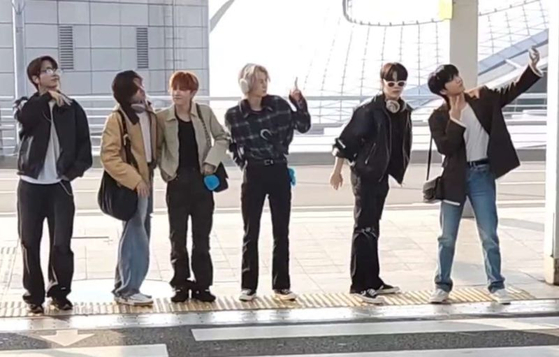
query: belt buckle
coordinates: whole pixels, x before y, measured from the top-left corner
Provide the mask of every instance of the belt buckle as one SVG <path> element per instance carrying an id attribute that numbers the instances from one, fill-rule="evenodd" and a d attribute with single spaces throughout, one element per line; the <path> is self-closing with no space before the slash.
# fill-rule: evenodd
<path id="1" fill-rule="evenodd" d="M 265 166 L 269 166 L 274 165 L 274 160 L 272 159 L 266 159 L 263 161 L 264 165 Z"/>

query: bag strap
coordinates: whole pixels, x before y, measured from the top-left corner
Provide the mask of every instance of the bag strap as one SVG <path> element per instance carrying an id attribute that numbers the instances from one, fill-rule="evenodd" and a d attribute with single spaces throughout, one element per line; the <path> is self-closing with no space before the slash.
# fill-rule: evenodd
<path id="1" fill-rule="evenodd" d="M 209 133 L 208 129 L 204 120 L 200 106 L 198 103 L 195 103 L 196 107 L 197 114 L 201 122 L 204 129 L 205 134 L 207 143 L 211 146 L 211 137 Z"/>
<path id="2" fill-rule="evenodd" d="M 118 113 L 120 117 L 121 137 L 121 144 L 124 148 L 125 152 L 126 162 L 136 168 L 138 167 L 137 162 L 134 157 L 132 153 L 131 146 L 131 140 L 130 140 L 124 115 L 119 109 Z"/>
<path id="3" fill-rule="evenodd" d="M 433 137 L 431 134 L 430 141 L 428 155 L 427 176 L 426 179 L 427 182 L 429 180 L 431 164 L 432 156 L 432 151 Z"/>

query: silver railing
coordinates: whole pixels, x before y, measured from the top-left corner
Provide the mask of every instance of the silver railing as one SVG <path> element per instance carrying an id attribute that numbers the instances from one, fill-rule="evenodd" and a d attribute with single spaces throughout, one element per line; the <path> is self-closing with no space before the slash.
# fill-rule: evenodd
<path id="1" fill-rule="evenodd" d="M 370 97 L 352 96 L 306 96 L 313 121 L 313 129 L 305 136 L 317 138 L 324 138 L 326 128 L 339 128 L 345 124 L 350 117 L 354 107 Z M 505 108 L 504 112 L 508 125 L 546 125 L 547 93 L 526 93 Z M 111 96 L 73 96 L 81 104 L 88 116 L 94 149 L 99 149 L 97 147 L 106 117 L 114 109 L 115 101 Z M 18 144 L 18 129 L 13 116 L 12 104 L 13 98 L 0 96 L 0 145 L 3 155 L 13 154 Z M 441 104 L 441 100 L 435 96 L 427 95 L 407 95 L 406 99 L 414 109 L 412 117 L 415 126 L 425 126 L 432 111 Z M 196 101 L 210 104 L 217 117 L 222 121 L 227 108 L 237 104 L 240 97 L 215 97 L 199 96 Z M 165 108 L 171 104 L 170 96 L 150 96 L 151 100 L 155 109 Z"/>

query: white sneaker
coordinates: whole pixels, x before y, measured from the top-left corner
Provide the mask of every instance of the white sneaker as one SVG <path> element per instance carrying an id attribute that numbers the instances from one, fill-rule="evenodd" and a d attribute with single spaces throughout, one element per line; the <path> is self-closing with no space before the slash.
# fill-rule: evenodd
<path id="1" fill-rule="evenodd" d="M 119 296 L 115 297 L 115 301 L 119 304 L 133 306 L 149 306 L 153 305 L 153 299 L 147 297 L 147 296 L 138 293 L 128 297 L 121 297 Z"/>
<path id="2" fill-rule="evenodd" d="M 139 295 L 141 295 L 149 299 L 152 299 L 153 298 L 152 295 L 145 294 L 140 292 Z"/>
<path id="3" fill-rule="evenodd" d="M 506 305 L 510 304 L 512 300 L 505 289 L 500 289 L 490 294 L 491 298 L 497 303 L 502 305 Z"/>
<path id="4" fill-rule="evenodd" d="M 449 293 L 441 289 L 437 288 L 432 294 L 429 300 L 429 303 L 434 304 L 440 304 L 447 303 L 449 298 Z"/>
<path id="5" fill-rule="evenodd" d="M 288 289 L 283 289 L 279 290 L 274 290 L 274 295 L 276 299 L 283 301 L 294 301 L 297 299 L 297 295 L 290 290 Z"/>
<path id="6" fill-rule="evenodd" d="M 248 302 L 253 301 L 256 297 L 256 290 L 248 289 L 243 289 L 238 299 L 244 302 Z"/>

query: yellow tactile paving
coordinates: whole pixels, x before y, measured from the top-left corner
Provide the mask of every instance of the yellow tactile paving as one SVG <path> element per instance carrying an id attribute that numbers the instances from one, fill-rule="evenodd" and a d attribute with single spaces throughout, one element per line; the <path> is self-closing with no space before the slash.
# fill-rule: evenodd
<path id="1" fill-rule="evenodd" d="M 54 311 L 47 307 L 46 315 L 102 315 L 125 314 L 146 314 L 171 313 L 249 310 L 321 308 L 338 307 L 353 307 L 372 306 L 363 303 L 355 297 L 344 293 L 318 293 L 316 294 L 301 294 L 296 302 L 285 302 L 279 301 L 270 296 L 262 296 L 251 302 L 242 302 L 231 296 L 221 297 L 213 304 L 191 301 L 181 304 L 171 303 L 169 299 L 156 299 L 152 308 L 123 306 L 113 303 L 76 303 L 73 312 L 60 312 Z M 431 291 L 411 291 L 395 295 L 385 296 L 385 306 L 403 306 L 427 304 Z M 490 297 L 485 289 L 479 288 L 462 288 L 451 292 L 451 303 L 464 303 L 491 302 Z M 0 317 L 26 317 L 31 315 L 27 313 L 25 304 L 21 302 L 9 301 L 0 304 Z M 525 300 L 535 300 L 533 296 L 522 290 L 511 287 L 508 290 L 511 298 L 516 301 Z"/>

